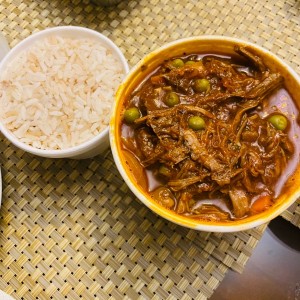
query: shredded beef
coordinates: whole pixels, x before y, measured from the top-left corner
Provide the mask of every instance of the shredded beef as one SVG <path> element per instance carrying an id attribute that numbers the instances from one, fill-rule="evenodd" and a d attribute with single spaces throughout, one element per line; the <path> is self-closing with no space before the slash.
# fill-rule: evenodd
<path id="1" fill-rule="evenodd" d="M 193 64 L 186 64 L 182 67 L 173 68 L 168 60 L 134 95 L 134 101 L 138 103 L 142 116 L 134 122 L 133 127 L 135 132 L 133 144 L 139 149 L 131 149 L 143 166 L 150 166 L 165 185 L 163 193 L 168 195 L 167 199 L 172 198 L 172 208 L 179 213 L 216 220 L 222 220 L 232 218 L 243 218 L 249 214 L 252 198 L 262 193 L 272 195 L 274 186 L 289 157 L 294 153 L 293 145 L 286 133 L 276 129 L 260 114 L 263 104 L 273 91 L 281 87 L 284 80 L 279 73 L 272 73 L 264 64 L 262 59 L 248 49 L 238 46 L 235 51 L 243 57 L 244 65 L 236 64 L 232 59 L 209 55 Z M 222 197 L 231 211 L 226 213 L 216 206 L 207 204 L 199 205 L 199 200 L 207 197 Z M 205 120 L 205 128 L 196 131 L 188 125 L 190 116 L 199 116 Z M 206 92 L 196 92 L 194 88 L 195 80 L 205 78 L 212 84 Z M 171 89 L 178 95 L 179 103 L 170 109 L 163 100 Z M 161 176 L 158 169 L 163 166 L 170 170 Z M 245 71 L 244 64 L 249 68 Z"/>

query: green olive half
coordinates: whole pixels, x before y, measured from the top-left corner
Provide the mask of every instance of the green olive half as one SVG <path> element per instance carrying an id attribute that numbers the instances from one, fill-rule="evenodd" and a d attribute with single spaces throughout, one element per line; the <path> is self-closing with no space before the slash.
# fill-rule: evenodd
<path id="1" fill-rule="evenodd" d="M 180 100 L 179 101 L 179 97 L 175 92 L 172 92 L 168 93 L 166 97 L 165 102 L 167 106 L 172 107 L 178 104 L 179 104 Z"/>
<path id="2" fill-rule="evenodd" d="M 192 129 L 198 131 L 196 130 L 201 130 L 205 128 L 205 121 L 202 117 L 198 116 L 191 116 L 188 120 L 188 126 Z"/>
<path id="3" fill-rule="evenodd" d="M 210 87 L 210 81 L 204 78 L 202 79 L 197 79 L 194 84 L 194 90 L 197 92 L 205 92 L 209 91 Z"/>
<path id="4" fill-rule="evenodd" d="M 285 130 L 288 124 L 287 118 L 284 116 L 280 114 L 274 114 L 268 118 L 268 120 L 277 130 L 281 130 L 281 131 Z"/>
<path id="5" fill-rule="evenodd" d="M 126 110 L 125 109 L 124 115 L 124 119 L 126 123 L 131 124 L 137 119 L 141 116 L 140 112 L 137 107 L 132 107 L 130 108 Z"/>
<path id="6" fill-rule="evenodd" d="M 184 63 L 182 59 L 178 58 L 176 60 L 175 58 L 172 62 L 172 66 L 175 68 L 179 68 L 184 66 Z"/>

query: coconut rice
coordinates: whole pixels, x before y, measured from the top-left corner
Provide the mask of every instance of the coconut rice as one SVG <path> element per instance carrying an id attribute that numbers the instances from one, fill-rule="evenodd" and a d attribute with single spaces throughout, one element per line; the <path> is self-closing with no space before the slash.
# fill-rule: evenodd
<path id="1" fill-rule="evenodd" d="M 53 150 L 69 148 L 80 144 L 93 138 L 108 126 L 112 103 L 117 86 L 121 83 L 124 73 L 121 63 L 108 47 L 93 39 L 75 39 L 53 36 L 35 43 L 28 49 L 22 52 L 11 62 L 0 76 L 0 118 L 3 123 L 20 141 L 36 148 Z"/>

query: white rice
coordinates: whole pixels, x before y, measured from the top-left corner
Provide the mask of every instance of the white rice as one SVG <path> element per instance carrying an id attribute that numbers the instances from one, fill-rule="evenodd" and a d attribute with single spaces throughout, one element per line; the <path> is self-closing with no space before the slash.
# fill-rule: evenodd
<path id="1" fill-rule="evenodd" d="M 0 76 L 0 118 L 7 128 L 21 141 L 36 148 L 45 149 L 64 149 L 78 145 L 96 136 L 108 126 L 112 103 L 117 86 L 121 83 L 124 73 L 121 62 L 111 50 L 98 41 L 91 39 L 71 39 L 54 36 L 35 43 L 27 50 L 22 52 L 11 62 Z"/>

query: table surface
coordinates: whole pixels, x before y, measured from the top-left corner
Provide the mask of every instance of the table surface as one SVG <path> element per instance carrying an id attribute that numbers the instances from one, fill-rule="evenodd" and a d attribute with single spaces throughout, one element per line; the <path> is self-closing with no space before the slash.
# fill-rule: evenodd
<path id="1" fill-rule="evenodd" d="M 300 229 L 294 226 L 279 216 L 270 223 L 263 236 L 248 262 L 242 274 L 231 271 L 228 272 L 223 280 L 210 299 L 213 300 L 237 300 L 241 299 L 247 295 L 247 300 L 280 300 L 284 299 L 293 300 L 300 300 Z"/>

